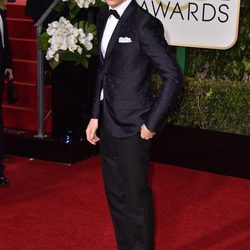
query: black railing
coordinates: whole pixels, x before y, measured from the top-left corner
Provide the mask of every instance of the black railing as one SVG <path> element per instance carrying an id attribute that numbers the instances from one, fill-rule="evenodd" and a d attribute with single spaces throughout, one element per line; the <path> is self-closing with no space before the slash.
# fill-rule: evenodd
<path id="1" fill-rule="evenodd" d="M 40 49 L 38 43 L 37 44 L 37 86 L 38 106 L 38 129 L 36 137 L 40 138 L 44 138 L 45 137 L 44 126 L 44 116 L 45 118 L 44 111 L 44 57 L 43 53 Z M 37 36 L 37 38 L 39 37 L 42 31 L 42 27 L 44 23 L 53 10 L 54 8 L 60 0 L 54 0 L 53 2 L 39 19 L 35 24 Z"/>

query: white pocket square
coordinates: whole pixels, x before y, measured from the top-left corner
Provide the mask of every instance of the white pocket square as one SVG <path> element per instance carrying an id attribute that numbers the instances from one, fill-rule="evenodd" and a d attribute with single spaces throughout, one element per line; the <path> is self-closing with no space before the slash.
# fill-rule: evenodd
<path id="1" fill-rule="evenodd" d="M 131 38 L 127 37 L 119 37 L 119 41 L 117 42 L 122 43 L 131 43 L 132 42 Z"/>

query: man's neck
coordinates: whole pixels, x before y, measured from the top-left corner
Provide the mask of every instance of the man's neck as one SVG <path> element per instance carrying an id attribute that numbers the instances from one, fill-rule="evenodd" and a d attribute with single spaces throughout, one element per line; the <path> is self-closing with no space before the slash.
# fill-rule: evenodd
<path id="1" fill-rule="evenodd" d="M 123 1 L 119 4 L 115 6 L 117 7 L 113 7 L 109 6 L 109 9 L 115 9 L 118 13 L 120 16 L 121 17 L 128 6 L 131 2 L 133 0 L 125 0 Z"/>

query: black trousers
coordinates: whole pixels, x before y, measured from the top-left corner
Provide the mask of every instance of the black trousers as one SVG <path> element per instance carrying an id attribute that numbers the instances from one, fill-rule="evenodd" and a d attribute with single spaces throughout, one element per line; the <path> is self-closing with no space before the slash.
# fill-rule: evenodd
<path id="1" fill-rule="evenodd" d="M 4 158 L 4 134 L 3 130 L 4 126 L 3 123 L 2 106 L 3 99 L 4 85 L 4 68 L 3 68 L 0 63 L 0 159 Z M 0 58 L 1 60 L 1 56 Z"/>
<path id="2" fill-rule="evenodd" d="M 154 224 L 153 215 L 152 196 L 151 191 L 148 185 L 149 155 L 151 141 L 142 140 L 139 133 L 134 136 L 126 138 L 117 138 L 112 136 L 104 129 L 102 129 L 100 145 L 102 162 L 104 184 L 111 215 L 115 231 L 118 248 L 120 250 L 154 250 Z"/>

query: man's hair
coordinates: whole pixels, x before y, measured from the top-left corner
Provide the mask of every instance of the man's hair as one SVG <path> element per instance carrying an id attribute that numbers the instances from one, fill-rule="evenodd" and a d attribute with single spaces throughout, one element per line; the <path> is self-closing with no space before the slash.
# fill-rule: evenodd
<path id="1" fill-rule="evenodd" d="M 0 0 L 0 8 L 1 10 L 5 10 L 6 8 L 5 0 Z"/>

